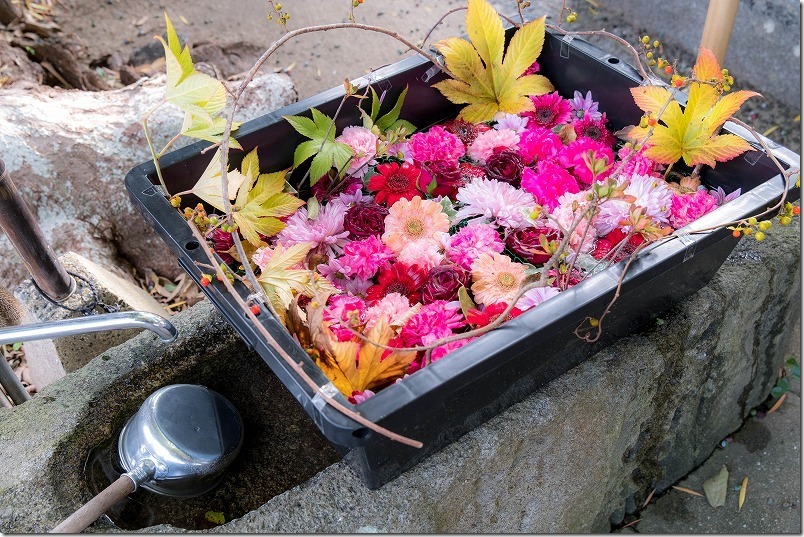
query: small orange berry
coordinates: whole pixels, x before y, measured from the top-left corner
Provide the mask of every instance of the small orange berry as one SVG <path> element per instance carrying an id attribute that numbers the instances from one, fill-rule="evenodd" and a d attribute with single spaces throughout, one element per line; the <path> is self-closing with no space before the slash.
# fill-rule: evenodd
<path id="1" fill-rule="evenodd" d="M 649 118 L 648 120 L 648 124 L 651 126 L 655 126 L 657 124 L 657 120 L 654 118 Z"/>
<path id="2" fill-rule="evenodd" d="M 741 233 L 740 231 L 735 229 L 732 233 L 732 236 L 736 238 L 737 238 L 741 237 Z"/>
<path id="3" fill-rule="evenodd" d="M 799 206 L 795 206 L 794 208 L 793 206 L 792 213 L 795 215 L 799 215 L 800 213 L 800 208 Z"/>
<path id="4" fill-rule="evenodd" d="M 203 275 L 200 281 L 200 285 L 203 287 L 204 287 L 208 286 L 211 282 L 211 280 L 208 275 Z"/>
<path id="5" fill-rule="evenodd" d="M 255 304 L 250 307 L 251 312 L 255 315 L 259 315 L 261 311 L 261 310 L 260 306 Z"/>
<path id="6" fill-rule="evenodd" d="M 673 73 L 673 69 L 672 66 L 668 65 L 664 67 L 664 71 L 666 75 L 670 75 Z"/>

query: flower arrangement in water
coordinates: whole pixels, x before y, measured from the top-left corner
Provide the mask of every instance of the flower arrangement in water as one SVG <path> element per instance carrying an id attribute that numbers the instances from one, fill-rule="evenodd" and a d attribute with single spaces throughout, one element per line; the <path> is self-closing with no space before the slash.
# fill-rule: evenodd
<path id="1" fill-rule="evenodd" d="M 252 317 L 269 308 L 348 400 L 356 404 L 434 362 L 617 262 L 624 261 L 623 274 L 638 252 L 742 194 L 709 189 L 700 180 L 699 169 L 733 158 L 752 147 L 744 139 L 718 130 L 753 92 L 728 92 L 733 81 L 709 51 L 703 49 L 689 77 L 681 77 L 665 59 L 652 60 L 657 43 L 643 37 L 641 54 L 670 78 L 669 86 L 645 85 L 631 89 L 635 104 L 646 113 L 639 124 L 615 133 L 610 130 L 606 114 L 591 91 L 562 96 L 540 72 L 538 60 L 545 38 L 545 17 L 519 25 L 506 48 L 502 20 L 486 0 L 469 0 L 466 18 L 468 39 L 450 38 L 435 44 L 449 78 L 434 85 L 448 100 L 463 107 L 457 117 L 421 131 L 404 119 L 406 89 L 392 102 L 369 86 L 362 91 L 347 81 L 339 112 L 348 100 L 356 100 L 364 123 L 336 131 L 335 120 L 319 111 L 284 118 L 307 140 L 296 147 L 291 168 L 262 174 L 256 148 L 245 156 L 238 170 L 228 170 L 228 147 L 239 147 L 229 135 L 236 124 L 219 116 L 227 100 L 219 82 L 196 71 L 168 21 L 168 102 L 184 107 L 188 115 L 183 133 L 218 143 L 221 147 L 191 192 L 220 212 L 208 215 L 205 205 L 183 208 L 186 217 L 221 262 L 208 264 L 223 284 L 241 278 L 254 292 L 245 314 Z M 761 241 L 771 222 L 750 218 L 730 226 L 736 236 L 751 233 Z M 597 339 L 607 310 L 576 334 L 590 342 Z M 789 225 L 797 209 L 784 201 L 776 209 L 780 224 Z M 673 98 L 680 88 L 688 88 L 690 105 L 684 111 Z M 294 170 L 307 170 L 296 189 L 287 182 Z M 326 401 L 357 420 L 358 416 L 327 396 Z M 173 206 L 183 207 L 179 194 L 172 195 Z M 211 284 L 216 275 L 204 275 L 202 285 Z M 782 170 L 787 181 L 798 170 Z M 389 32 L 362 24 L 364 30 Z M 233 94 L 237 100 L 248 80 Z M 288 32 L 286 39 L 305 32 Z"/>

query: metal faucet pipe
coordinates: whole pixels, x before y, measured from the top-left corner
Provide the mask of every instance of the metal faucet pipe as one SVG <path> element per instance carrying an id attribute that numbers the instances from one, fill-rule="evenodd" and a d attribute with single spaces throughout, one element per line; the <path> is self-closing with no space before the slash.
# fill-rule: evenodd
<path id="1" fill-rule="evenodd" d="M 22 259 L 37 286 L 50 298 L 58 302 L 63 301 L 72 294 L 76 287 L 75 280 L 68 274 L 47 242 L 32 212 L 14 185 L 6 171 L 4 162 L 0 159 L 0 226 Z"/>
<path id="2" fill-rule="evenodd" d="M 66 336 L 79 335 L 87 333 L 134 328 L 143 328 L 152 331 L 165 343 L 169 343 L 177 339 L 178 333 L 173 324 L 163 317 L 149 312 L 135 311 L 125 311 L 116 313 L 95 315 L 50 322 L 0 328 L 0 344 L 46 339 L 52 339 Z"/>

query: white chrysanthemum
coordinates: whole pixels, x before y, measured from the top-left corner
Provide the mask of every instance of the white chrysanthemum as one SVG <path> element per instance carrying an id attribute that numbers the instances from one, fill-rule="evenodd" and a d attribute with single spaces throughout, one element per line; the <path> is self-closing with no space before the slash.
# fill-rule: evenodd
<path id="1" fill-rule="evenodd" d="M 476 179 L 458 190 L 456 199 L 465 205 L 455 214 L 454 221 L 459 221 L 468 217 L 477 217 L 489 221 L 495 225 L 514 229 L 527 224 L 522 208 L 529 212 L 537 203 L 530 193 L 517 189 L 510 184 L 492 179 Z"/>
<path id="2" fill-rule="evenodd" d="M 656 224 L 668 224 L 672 203 L 672 191 L 664 180 L 648 175 L 634 175 L 629 178 L 622 176 L 618 178 L 618 185 L 629 179 L 629 184 L 624 191 L 625 194 L 630 195 L 637 199 L 632 204 L 644 208 L 647 216 Z M 593 225 L 601 236 L 606 235 L 615 229 L 621 228 L 626 232 L 630 231 L 630 226 L 621 226 L 620 223 L 629 217 L 629 209 L 632 203 L 621 200 L 607 200 L 600 205 L 600 211 L 593 221 Z"/>

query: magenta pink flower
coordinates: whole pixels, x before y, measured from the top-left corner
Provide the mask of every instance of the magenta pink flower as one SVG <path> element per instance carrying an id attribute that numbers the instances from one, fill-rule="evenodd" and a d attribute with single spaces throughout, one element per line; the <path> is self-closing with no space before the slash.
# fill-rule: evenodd
<path id="1" fill-rule="evenodd" d="M 689 194 L 680 194 L 674 193 L 673 195 L 669 221 L 671 226 L 677 229 L 685 226 L 709 212 L 718 207 L 718 200 L 705 189 L 701 189 Z"/>
<path id="2" fill-rule="evenodd" d="M 579 138 L 588 138 L 596 141 L 608 147 L 612 147 L 616 141 L 613 135 L 606 127 L 606 118 L 605 113 L 597 120 L 588 117 L 576 121 L 572 124 L 576 134 Z"/>
<path id="3" fill-rule="evenodd" d="M 539 204 L 546 207 L 551 211 L 558 206 L 558 198 L 566 192 L 575 193 L 579 192 L 579 187 L 575 178 L 559 165 L 552 161 L 540 161 L 537 165 L 537 171 L 527 167 L 523 173 L 521 186 L 523 190 L 531 193 Z"/>
<path id="4" fill-rule="evenodd" d="M 348 233 L 343 226 L 344 219 L 347 209 L 346 205 L 336 200 L 323 206 L 315 219 L 309 219 L 306 205 L 299 208 L 286 222 L 286 226 L 277 236 L 278 242 L 286 247 L 304 242 L 311 243 L 311 253 L 319 253 L 324 254 L 331 258 L 342 252 L 342 247 L 348 240 Z"/>
<path id="5" fill-rule="evenodd" d="M 460 305 L 456 302 L 448 302 L 441 300 L 422 306 L 418 313 L 412 316 L 408 322 L 403 326 L 400 332 L 400 337 L 404 346 L 409 347 L 421 345 L 424 339 L 429 336 L 431 341 L 451 335 L 453 330 L 465 326 L 465 320 L 461 312 Z"/>
<path id="6" fill-rule="evenodd" d="M 482 164 L 493 154 L 497 148 L 517 150 L 520 137 L 517 133 L 510 129 L 492 129 L 479 133 L 472 144 L 468 147 L 468 156 Z"/>
<path id="7" fill-rule="evenodd" d="M 665 167 L 644 156 L 644 151 L 648 148 L 644 147 L 635 153 L 627 144 L 618 151 L 618 157 L 619 161 L 626 161 L 619 170 L 619 175 L 628 177 L 634 175 L 650 175 L 656 177 L 662 177 L 661 170 Z M 621 164 L 617 162 L 617 168 Z"/>
<path id="8" fill-rule="evenodd" d="M 559 155 L 559 161 L 565 168 L 571 168 L 572 173 L 582 185 L 591 185 L 595 180 L 599 181 L 606 178 L 614 169 L 614 158 L 613 151 L 607 146 L 588 138 L 579 138 L 565 147 Z"/>
<path id="9" fill-rule="evenodd" d="M 335 295 L 330 298 L 327 305 L 323 311 L 324 321 L 328 323 L 330 329 L 339 341 L 349 341 L 355 337 L 348 327 L 355 329 L 365 322 L 366 304 L 361 298 L 345 294 L 343 295 Z"/>
<path id="10" fill-rule="evenodd" d="M 466 270 L 470 270 L 472 264 L 481 253 L 502 253 L 505 247 L 496 229 L 489 225 L 477 224 L 464 227 L 445 241 L 445 253 L 448 260 Z"/>
<path id="11" fill-rule="evenodd" d="M 349 166 L 347 173 L 351 175 L 361 172 L 360 175 L 366 171 L 366 165 L 370 163 L 374 158 L 376 154 L 378 137 L 369 130 L 363 127 L 357 126 L 351 126 L 344 128 L 340 136 L 334 140 L 346 144 L 353 150 L 354 154 Z"/>
<path id="12" fill-rule="evenodd" d="M 393 253 L 376 235 L 372 235 L 367 238 L 362 240 L 354 241 L 345 244 L 343 248 L 344 252 L 343 256 L 339 258 L 345 276 L 356 276 L 363 279 L 368 279 L 373 277 L 377 273 L 380 268 L 385 268 L 389 266 L 389 262 L 395 257 Z"/>
<path id="13" fill-rule="evenodd" d="M 432 351 L 431 358 L 431 363 L 439 360 L 448 354 L 474 341 L 478 337 L 470 337 L 448 343 L 444 345 L 437 347 Z"/>
<path id="14" fill-rule="evenodd" d="M 553 92 L 548 94 L 531 97 L 535 108 L 533 112 L 526 112 L 521 115 L 530 118 L 529 126 L 534 127 L 538 126 L 550 129 L 561 123 L 567 123 L 571 118 L 571 108 L 568 102 L 564 99 L 556 92 Z"/>
<path id="15" fill-rule="evenodd" d="M 445 161 L 456 161 L 465 154 L 466 148 L 458 137 L 439 126 L 434 126 L 426 132 L 417 133 L 410 137 L 408 144 L 409 155 L 417 162 L 422 163 Z"/>
<path id="16" fill-rule="evenodd" d="M 530 164 L 534 161 L 540 161 L 554 157 L 564 148 L 564 146 L 559 136 L 547 128 L 539 127 L 533 127 L 520 134 L 519 149 L 519 153 L 525 164 Z"/>

